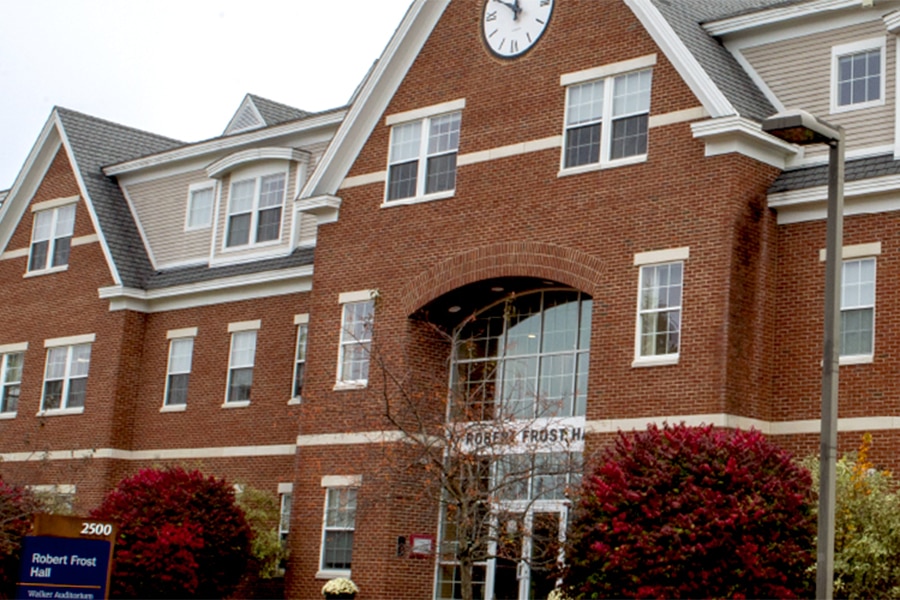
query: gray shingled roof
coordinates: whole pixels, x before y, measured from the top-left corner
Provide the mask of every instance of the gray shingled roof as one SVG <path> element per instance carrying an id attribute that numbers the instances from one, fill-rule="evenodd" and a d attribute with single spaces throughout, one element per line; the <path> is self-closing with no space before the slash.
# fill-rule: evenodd
<path id="1" fill-rule="evenodd" d="M 129 287 L 140 287 L 145 279 L 152 271 L 151 264 L 126 201 L 115 180 L 102 174 L 103 166 L 160 152 L 184 144 L 179 141 L 127 127 L 63 108 L 57 107 L 56 112 L 74 156 L 75 166 L 80 174 L 95 209 L 101 230 L 124 286 Z"/>
<path id="2" fill-rule="evenodd" d="M 278 103 L 256 95 L 248 94 L 264 121 L 266 126 L 271 126 L 286 122 L 303 118 L 310 115 L 310 113 L 284 104 Z"/>
<path id="3" fill-rule="evenodd" d="M 702 23 L 728 16 L 784 4 L 783 0 L 651 0 L 678 36 L 741 116 L 752 119 L 761 120 L 775 113 L 775 109 L 728 50 L 702 28 Z"/>
<path id="4" fill-rule="evenodd" d="M 9 190 L 0 190 L 0 207 L 2 207 L 3 202 L 9 192 Z"/>
<path id="5" fill-rule="evenodd" d="M 150 276 L 145 282 L 144 289 L 152 290 L 207 281 L 268 271 L 273 271 L 309 265 L 313 265 L 314 250 L 310 248 L 297 249 L 288 256 L 271 259 L 211 268 L 204 265 L 158 271 Z"/>
<path id="6" fill-rule="evenodd" d="M 900 161 L 895 160 L 892 154 L 855 160 L 850 160 L 845 163 L 845 182 L 849 182 L 900 174 Z M 769 194 L 828 185 L 828 164 L 783 172 L 769 189 Z"/>

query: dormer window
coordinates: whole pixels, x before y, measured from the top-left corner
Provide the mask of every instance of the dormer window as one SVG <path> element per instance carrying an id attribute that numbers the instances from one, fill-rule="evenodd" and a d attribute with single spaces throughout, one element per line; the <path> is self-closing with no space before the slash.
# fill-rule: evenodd
<path id="1" fill-rule="evenodd" d="M 286 179 L 286 173 L 275 173 L 234 181 L 231 185 L 226 240 L 226 247 L 231 248 L 274 241 L 280 238 Z"/>
<path id="2" fill-rule="evenodd" d="M 832 113 L 883 105 L 885 93 L 885 41 L 883 37 L 835 46 L 832 50 L 833 65 L 832 82 Z"/>
<path id="3" fill-rule="evenodd" d="M 206 229 L 211 226 L 213 213 L 215 185 L 211 183 L 192 184 L 189 189 L 185 228 L 187 231 L 201 229 Z"/>
<path id="4" fill-rule="evenodd" d="M 76 205 L 72 203 L 66 205 L 34 212 L 34 220 L 28 267 L 28 272 L 44 271 L 55 269 L 63 269 L 68 265 L 68 261 L 72 238 L 74 231 L 75 211 Z"/>

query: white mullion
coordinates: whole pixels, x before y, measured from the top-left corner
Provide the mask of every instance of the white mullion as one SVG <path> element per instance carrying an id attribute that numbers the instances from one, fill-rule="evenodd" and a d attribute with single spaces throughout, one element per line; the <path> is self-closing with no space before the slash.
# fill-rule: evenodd
<path id="1" fill-rule="evenodd" d="M 615 77 L 609 77 L 604 80 L 603 91 L 603 111 L 601 115 L 601 119 L 600 158 L 599 163 L 602 165 L 609 163 L 611 154 L 612 124 L 615 82 Z"/>
<path id="2" fill-rule="evenodd" d="M 60 402 L 60 408 L 64 409 L 68 408 L 68 398 L 71 376 L 71 362 L 74 355 L 73 350 L 74 346 L 68 346 L 66 349 L 66 358 Z"/>
<path id="3" fill-rule="evenodd" d="M 259 205 L 261 193 L 262 177 L 254 177 L 254 193 L 252 198 L 250 227 L 248 244 L 255 245 L 257 242 L 257 230 L 259 214 Z"/>
<path id="4" fill-rule="evenodd" d="M 418 162 L 418 170 L 416 186 L 416 197 L 421 197 L 425 195 L 427 174 L 428 157 L 428 147 L 430 132 L 431 118 L 426 118 L 422 120 L 422 125 L 420 135 L 420 142 Z"/>

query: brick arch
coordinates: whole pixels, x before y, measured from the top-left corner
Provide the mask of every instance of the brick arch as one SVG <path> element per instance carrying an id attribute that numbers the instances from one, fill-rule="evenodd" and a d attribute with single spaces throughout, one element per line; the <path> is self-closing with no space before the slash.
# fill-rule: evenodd
<path id="1" fill-rule="evenodd" d="M 604 265 L 600 259 L 576 249 L 546 243 L 525 241 L 490 244 L 460 253 L 432 266 L 408 282 L 401 291 L 400 297 L 401 305 L 407 315 L 411 315 L 431 301 L 450 291 L 474 282 L 499 277 L 532 277 L 554 280 L 595 296 L 603 279 Z"/>

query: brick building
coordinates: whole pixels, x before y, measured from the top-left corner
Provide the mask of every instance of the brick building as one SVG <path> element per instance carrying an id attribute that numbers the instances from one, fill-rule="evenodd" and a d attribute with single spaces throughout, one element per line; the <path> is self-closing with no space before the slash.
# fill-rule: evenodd
<path id="1" fill-rule="evenodd" d="M 314 599 L 326 578 L 351 575 L 365 598 L 455 598 L 462 578 L 460 525 L 438 499 L 432 453 L 475 456 L 484 488 L 497 490 L 485 515 L 484 553 L 472 573 L 485 598 L 545 598 L 554 585 L 537 560 L 564 532 L 568 508 L 563 492 L 585 460 L 617 431 L 669 421 L 758 429 L 801 456 L 818 449 L 824 271 L 826 155 L 822 149 L 796 147 L 761 132 L 761 120 L 787 108 L 803 108 L 845 128 L 848 138 L 841 337 L 840 450 L 855 449 L 861 432 L 872 432 L 876 462 L 897 469 L 900 442 L 895 333 L 900 324 L 899 278 L 897 48 L 900 2 L 892 0 L 573 0 L 415 0 L 381 58 L 348 107 L 313 115 L 248 95 L 221 138 L 188 145 L 57 108 L 0 209 L 0 303 L 17 309 L 0 312 L 0 470 L 5 478 L 73 493 L 76 509 L 87 509 L 123 475 L 147 464 L 186 463 L 292 498 L 287 595 Z M 497 530 L 513 540 L 501 549 Z"/>

